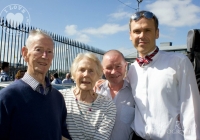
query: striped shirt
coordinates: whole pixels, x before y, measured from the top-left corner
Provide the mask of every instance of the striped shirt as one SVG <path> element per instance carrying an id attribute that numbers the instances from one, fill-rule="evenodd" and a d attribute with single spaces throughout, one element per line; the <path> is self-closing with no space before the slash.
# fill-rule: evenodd
<path id="1" fill-rule="evenodd" d="M 108 140 L 110 139 L 110 135 L 113 128 L 115 122 L 116 112 L 116 108 L 114 104 L 111 99 L 106 99 L 106 97 L 102 95 L 98 95 L 97 99 L 91 104 L 87 104 L 80 101 L 77 101 L 72 91 L 68 90 L 64 92 L 61 93 L 65 96 L 64 97 L 67 109 L 67 116 L 66 121 L 68 125 L 68 130 L 73 140 Z"/>

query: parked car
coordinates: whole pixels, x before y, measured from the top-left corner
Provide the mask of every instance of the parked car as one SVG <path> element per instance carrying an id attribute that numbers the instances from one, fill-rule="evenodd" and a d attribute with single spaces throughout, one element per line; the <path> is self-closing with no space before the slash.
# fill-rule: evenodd
<path id="1" fill-rule="evenodd" d="M 76 85 L 74 83 L 70 83 L 68 84 L 52 84 L 52 88 L 53 87 L 58 90 L 62 90 L 69 89 L 74 86 Z M 6 87 L 11 83 L 14 81 L 8 81 L 6 82 L 0 82 L 0 90 Z"/>
<path id="2" fill-rule="evenodd" d="M 0 90 L 8 86 L 9 84 L 13 82 L 14 81 L 7 81 L 5 82 L 0 82 Z"/>
<path id="3" fill-rule="evenodd" d="M 72 88 L 72 87 L 76 85 L 73 83 L 67 83 L 65 84 L 52 84 L 53 87 L 58 90 L 63 90 Z"/>

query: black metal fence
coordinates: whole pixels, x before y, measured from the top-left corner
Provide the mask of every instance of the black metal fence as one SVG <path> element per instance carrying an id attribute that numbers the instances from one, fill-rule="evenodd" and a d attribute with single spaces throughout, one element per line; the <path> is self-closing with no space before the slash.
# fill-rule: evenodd
<path id="1" fill-rule="evenodd" d="M 18 24 L 11 21 L 4 20 L 4 18 L 0 18 L 1 31 L 0 38 L 0 63 L 5 62 L 9 62 L 10 66 L 10 75 L 14 80 L 14 76 L 18 70 L 22 69 L 22 70 L 26 69 L 27 66 L 22 57 L 21 52 L 21 48 L 24 46 L 30 30 L 36 29 L 37 28 L 27 26 L 22 24 L 18 25 Z M 47 31 L 43 30 L 53 38 L 55 44 L 54 51 L 54 57 L 51 68 L 49 70 L 49 74 L 52 73 L 57 72 L 59 73 L 59 77 L 64 78 L 66 73 L 70 71 L 70 69 L 73 59 L 78 55 L 76 54 L 87 52 L 91 52 L 95 54 L 101 60 L 103 55 L 105 52 L 104 51 L 85 44 L 79 42 Z"/>

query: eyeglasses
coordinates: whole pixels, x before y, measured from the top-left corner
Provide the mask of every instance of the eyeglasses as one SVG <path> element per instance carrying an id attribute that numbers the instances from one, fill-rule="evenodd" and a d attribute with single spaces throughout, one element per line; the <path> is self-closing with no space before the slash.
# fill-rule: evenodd
<path id="1" fill-rule="evenodd" d="M 154 16 L 155 15 L 151 12 L 147 12 L 149 11 L 145 12 L 139 13 L 141 12 L 135 13 L 135 14 L 131 16 L 131 19 L 136 21 L 140 19 L 142 16 L 148 19 L 152 19 Z"/>

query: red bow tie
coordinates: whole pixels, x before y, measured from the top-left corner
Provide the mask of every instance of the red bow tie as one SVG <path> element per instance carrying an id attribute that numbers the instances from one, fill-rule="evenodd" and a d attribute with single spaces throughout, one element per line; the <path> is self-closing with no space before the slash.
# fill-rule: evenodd
<path id="1" fill-rule="evenodd" d="M 148 64 L 152 61 L 153 61 L 152 58 L 153 57 L 156 55 L 159 50 L 158 46 L 155 51 L 150 55 L 145 56 L 145 58 L 140 58 L 142 57 L 136 58 L 136 59 L 138 63 L 140 66 L 144 66 Z"/>

